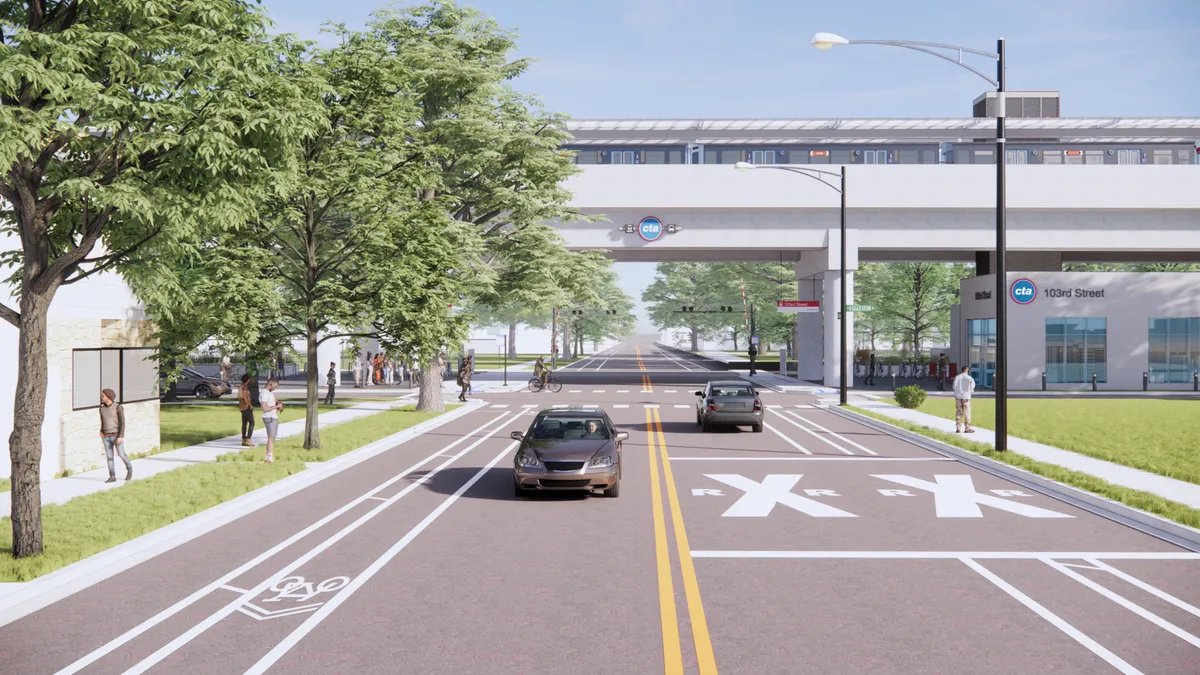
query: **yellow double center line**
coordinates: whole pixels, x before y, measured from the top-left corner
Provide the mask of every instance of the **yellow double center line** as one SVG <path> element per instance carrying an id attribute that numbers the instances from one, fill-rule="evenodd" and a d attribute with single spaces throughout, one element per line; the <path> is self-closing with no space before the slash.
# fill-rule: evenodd
<path id="1" fill-rule="evenodd" d="M 717 675 L 715 658 L 682 516 L 679 501 L 658 409 L 647 408 L 646 415 L 650 454 L 650 476 L 652 483 L 652 500 L 654 511 L 654 527 L 664 653 L 665 675 L 680 675 L 684 673 L 673 582 L 659 474 L 659 450 L 661 450 L 661 465 L 665 480 L 673 527 L 700 675 Z"/>
<path id="2" fill-rule="evenodd" d="M 649 375 L 648 374 L 648 370 L 641 359 L 640 347 L 635 347 L 636 351 L 636 356 L 639 369 L 643 372 L 642 379 L 642 392 L 653 392 L 652 383 Z"/>

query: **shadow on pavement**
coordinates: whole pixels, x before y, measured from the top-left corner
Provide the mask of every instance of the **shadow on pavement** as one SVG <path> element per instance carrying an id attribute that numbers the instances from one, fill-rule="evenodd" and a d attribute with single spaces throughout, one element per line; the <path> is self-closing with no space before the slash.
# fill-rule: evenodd
<path id="1" fill-rule="evenodd" d="M 535 491 L 524 497 L 515 497 L 513 490 L 513 469 L 509 466 L 497 466 L 488 471 L 479 481 L 463 494 L 462 498 L 497 501 L 521 502 L 533 499 L 549 501 L 575 501 L 587 498 L 588 494 L 581 491 Z M 421 486 L 438 494 L 453 495 L 468 481 L 478 473 L 479 467 L 450 467 L 439 472 Z M 414 472 L 405 478 L 411 482 L 421 479 L 427 472 Z"/>

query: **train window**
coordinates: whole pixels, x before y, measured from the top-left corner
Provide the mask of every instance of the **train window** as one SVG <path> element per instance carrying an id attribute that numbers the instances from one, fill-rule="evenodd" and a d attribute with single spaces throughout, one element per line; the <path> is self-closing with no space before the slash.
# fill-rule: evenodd
<path id="1" fill-rule="evenodd" d="M 888 164 L 888 159 L 887 150 L 863 150 L 864 164 Z"/>
<path id="2" fill-rule="evenodd" d="M 956 149 L 954 156 L 954 164 L 967 164 L 971 163 L 971 151 L 967 149 Z"/>
<path id="3" fill-rule="evenodd" d="M 1140 164 L 1142 161 L 1142 153 L 1140 149 L 1122 149 L 1117 151 L 1117 164 Z"/>
<path id="4" fill-rule="evenodd" d="M 1078 150 L 1067 150 L 1065 153 L 1065 163 L 1071 165 L 1081 165 L 1084 163 L 1084 159 L 1082 151 Z"/>
<path id="5" fill-rule="evenodd" d="M 1006 164 L 1028 164 L 1028 150 L 1006 150 Z"/>
<path id="6" fill-rule="evenodd" d="M 833 150 L 830 154 L 830 163 L 835 164 L 851 164 L 851 154 L 849 150 Z"/>
<path id="7" fill-rule="evenodd" d="M 596 164 L 598 161 L 598 152 L 594 150 L 588 150 L 586 151 L 580 151 L 577 153 L 576 160 L 577 164 Z"/>
<path id="8" fill-rule="evenodd" d="M 809 155 L 808 151 L 802 150 L 789 150 L 788 153 L 788 163 L 793 164 L 805 164 L 809 163 Z"/>
<path id="9" fill-rule="evenodd" d="M 903 164 L 916 164 L 920 163 L 919 155 L 919 151 L 915 150 L 899 150 L 897 153 L 897 162 Z"/>
<path id="10" fill-rule="evenodd" d="M 704 150 L 704 164 L 718 164 L 718 155 L 717 151 L 711 150 Z"/>
<path id="11" fill-rule="evenodd" d="M 669 164 L 683 164 L 682 152 L 677 150 L 673 150 L 668 152 L 668 160 L 667 160 Z"/>
<path id="12" fill-rule="evenodd" d="M 1153 153 L 1153 163 L 1157 165 L 1162 164 L 1171 164 L 1171 151 L 1167 150 L 1155 150 Z"/>
<path id="13" fill-rule="evenodd" d="M 814 150 L 810 152 L 810 162 L 814 164 L 829 164 L 830 162 L 828 150 Z"/>
<path id="14" fill-rule="evenodd" d="M 921 150 L 922 158 L 921 163 L 926 164 L 933 164 L 937 163 L 935 151 L 931 150 Z"/>
<path id="15" fill-rule="evenodd" d="M 1041 155 L 1043 164 L 1063 164 L 1063 154 L 1061 150 L 1042 150 Z"/>
<path id="16" fill-rule="evenodd" d="M 1104 150 L 1087 150 L 1085 153 L 1085 164 L 1104 164 Z"/>
<path id="17" fill-rule="evenodd" d="M 1189 163 L 1189 151 L 1182 149 L 1178 151 L 1178 164 L 1185 164 Z"/>
<path id="18" fill-rule="evenodd" d="M 645 151 L 645 164 L 662 164 L 666 163 L 666 152 L 661 150 L 657 151 Z"/>
<path id="19" fill-rule="evenodd" d="M 751 151 L 752 163 L 756 165 L 767 164 L 775 164 L 775 150 L 769 150 L 763 151 Z"/>
<path id="20" fill-rule="evenodd" d="M 611 151 L 610 154 L 611 160 L 611 164 L 635 164 L 634 151 Z"/>
<path id="21" fill-rule="evenodd" d="M 976 150 L 974 153 L 974 164 L 991 164 L 995 162 L 993 151 L 989 150 Z"/>
<path id="22" fill-rule="evenodd" d="M 720 164 L 734 164 L 743 160 L 743 155 L 742 151 L 730 150 L 720 151 Z"/>

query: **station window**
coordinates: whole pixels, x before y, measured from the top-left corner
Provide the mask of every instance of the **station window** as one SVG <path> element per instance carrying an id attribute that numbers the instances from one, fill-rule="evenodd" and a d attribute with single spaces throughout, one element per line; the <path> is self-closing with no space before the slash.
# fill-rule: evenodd
<path id="1" fill-rule="evenodd" d="M 1153 318 L 1149 320 L 1149 366 L 1148 370 L 1151 383 L 1190 383 L 1194 372 L 1200 369 L 1200 318 L 1191 318 Z"/>
<path id="2" fill-rule="evenodd" d="M 158 368 L 154 349 L 142 348 L 122 348 L 98 349 L 76 349 L 72 351 L 72 409 L 77 410 L 99 407 L 100 403 L 99 397 L 102 389 L 108 388 L 113 390 L 119 403 L 132 403 L 157 399 Z"/>
<path id="3" fill-rule="evenodd" d="M 751 152 L 752 159 L 752 163 L 756 165 L 775 164 L 775 160 L 776 152 L 773 150 L 760 150 Z"/>
<path id="4" fill-rule="evenodd" d="M 968 362 L 971 367 L 971 375 L 978 386 L 988 388 L 993 387 L 993 377 L 995 370 L 996 338 L 996 324 L 995 319 L 972 319 L 967 321 Z"/>
<path id="5" fill-rule="evenodd" d="M 1045 319 L 1045 370 L 1048 384 L 1079 384 L 1090 383 L 1092 374 L 1095 373 L 1098 383 L 1106 383 L 1106 363 L 1107 349 L 1106 318 L 1068 318 L 1056 317 Z"/>

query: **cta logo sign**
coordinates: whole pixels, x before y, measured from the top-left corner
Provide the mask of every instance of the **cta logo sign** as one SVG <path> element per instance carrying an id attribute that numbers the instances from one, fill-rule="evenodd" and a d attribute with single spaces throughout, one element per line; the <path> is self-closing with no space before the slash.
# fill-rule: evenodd
<path id="1" fill-rule="evenodd" d="M 664 225 L 657 217 L 645 217 L 639 223 L 637 227 L 637 232 L 642 239 L 648 242 L 654 241 L 662 237 L 665 231 Z"/>
<path id="2" fill-rule="evenodd" d="M 1016 304 L 1023 305 L 1031 304 L 1036 299 L 1037 293 L 1037 287 L 1032 281 L 1026 278 L 1022 278 L 1013 282 L 1010 288 L 1010 297 Z"/>

